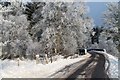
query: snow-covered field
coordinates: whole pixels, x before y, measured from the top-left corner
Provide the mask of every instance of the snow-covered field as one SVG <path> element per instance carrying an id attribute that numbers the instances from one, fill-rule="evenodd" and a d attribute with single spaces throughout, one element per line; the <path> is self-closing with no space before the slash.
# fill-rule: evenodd
<path id="1" fill-rule="evenodd" d="M 2 77 L 5 78 L 46 78 L 51 75 L 58 71 L 59 70 L 70 64 L 72 64 L 81 60 L 86 59 L 89 55 L 90 54 L 82 56 L 81 56 L 77 58 L 73 59 L 67 58 L 69 59 L 64 59 L 60 58 L 56 61 L 52 63 L 46 64 L 37 64 L 35 63 L 37 62 L 28 60 L 22 61 L 20 61 L 20 66 L 17 65 L 17 61 L 13 60 L 10 60 L 0 61 L 0 65 L 1 69 L 0 68 L 1 75 L 1 79 Z"/>

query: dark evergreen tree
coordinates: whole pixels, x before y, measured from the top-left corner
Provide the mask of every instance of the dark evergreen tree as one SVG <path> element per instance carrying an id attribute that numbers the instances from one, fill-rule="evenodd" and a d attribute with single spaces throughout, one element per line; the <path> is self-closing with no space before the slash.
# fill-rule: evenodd
<path id="1" fill-rule="evenodd" d="M 31 30 L 32 26 L 33 26 L 39 21 L 43 19 L 41 12 L 42 12 L 42 8 L 45 6 L 45 2 L 29 2 L 25 5 L 25 9 L 24 14 L 28 15 L 27 16 L 27 18 L 30 22 L 30 24 L 28 28 L 29 32 L 32 37 L 33 34 L 31 32 Z"/>
<path id="2" fill-rule="evenodd" d="M 0 3 L 4 8 L 5 6 L 7 7 L 12 4 L 9 2 L 5 2 L 1 1 Z"/>

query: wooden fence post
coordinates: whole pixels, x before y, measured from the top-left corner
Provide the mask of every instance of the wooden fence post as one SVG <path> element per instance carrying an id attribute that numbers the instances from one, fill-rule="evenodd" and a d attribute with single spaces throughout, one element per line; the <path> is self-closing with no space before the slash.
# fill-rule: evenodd
<path id="1" fill-rule="evenodd" d="M 20 60 L 21 59 L 17 58 L 17 65 L 20 66 Z"/>
<path id="2" fill-rule="evenodd" d="M 36 55 L 36 64 L 40 63 L 39 62 L 39 55 Z"/>

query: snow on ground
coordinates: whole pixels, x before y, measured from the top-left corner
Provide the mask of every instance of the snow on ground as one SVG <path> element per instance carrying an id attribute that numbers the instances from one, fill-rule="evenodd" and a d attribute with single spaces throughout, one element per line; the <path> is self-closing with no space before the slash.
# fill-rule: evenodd
<path id="1" fill-rule="evenodd" d="M 2 79 L 2 64 L 1 66 L 2 61 L 0 59 L 0 80 Z"/>
<path id="2" fill-rule="evenodd" d="M 66 59 L 58 58 L 60 59 L 52 63 L 46 64 L 36 64 L 35 60 L 33 61 L 30 60 L 20 61 L 20 66 L 17 65 L 17 61 L 15 60 L 10 60 L 0 61 L 0 67 L 3 69 L 0 69 L 1 74 L 2 72 L 1 76 L 2 75 L 1 77 L 6 78 L 46 78 L 46 77 L 51 75 L 58 71 L 59 70 L 63 68 L 67 65 L 69 65 L 79 61 L 82 60 L 87 59 L 85 58 L 89 56 L 89 54 L 87 55 L 81 56 L 77 58 L 73 59 L 68 58 Z"/>
<path id="3" fill-rule="evenodd" d="M 17 65 L 17 60 L 9 60 L 1 61 L 0 59 L 0 79 L 3 78 L 46 78 L 51 75 L 65 67 L 67 65 L 69 65 L 84 59 L 90 55 L 85 55 L 83 56 L 78 57 L 80 58 L 70 59 L 71 58 L 64 59 L 60 58 L 56 61 L 52 63 L 46 64 L 36 64 L 36 63 L 35 59 L 34 61 L 28 60 L 20 61 L 20 66 Z M 109 54 L 105 53 L 106 54 L 107 54 L 110 61 L 110 65 L 109 74 L 110 72 L 109 76 L 112 78 L 118 78 L 118 58 L 115 57 Z"/>
<path id="4" fill-rule="evenodd" d="M 113 56 L 109 54 L 107 54 L 110 62 L 110 66 L 109 70 L 110 76 L 109 74 L 110 78 L 118 78 L 118 71 L 119 73 L 118 64 L 118 58 Z"/>

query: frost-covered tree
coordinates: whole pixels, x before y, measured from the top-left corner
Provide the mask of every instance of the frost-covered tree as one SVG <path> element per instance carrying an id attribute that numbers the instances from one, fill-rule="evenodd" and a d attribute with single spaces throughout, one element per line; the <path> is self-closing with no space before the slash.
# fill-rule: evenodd
<path id="1" fill-rule="evenodd" d="M 118 16 L 119 8 L 118 7 L 118 3 L 116 2 L 112 3 L 108 3 L 107 5 L 107 9 L 104 13 L 104 22 L 105 20 L 104 24 L 108 27 L 118 27 L 118 18 L 119 20 Z"/>
<path id="2" fill-rule="evenodd" d="M 65 27 L 64 28 L 65 22 L 61 21 L 64 20 L 65 20 L 63 13 L 65 13 L 65 8 L 63 8 L 67 5 L 63 3 L 53 3 L 49 2 L 51 3 L 46 3 L 46 5 L 43 9 L 43 12 L 42 12 L 44 19 L 40 22 L 38 23 L 40 24 L 35 25 L 34 29 L 42 29 L 44 31 L 42 37 L 43 35 L 42 41 L 47 40 L 44 42 L 49 42 L 43 45 L 47 45 L 45 46 L 49 47 L 49 49 L 53 49 L 53 52 L 56 54 L 62 53 L 63 49 L 63 40 L 62 35 L 63 37 L 62 33 L 62 29 L 63 31 Z M 47 51 L 50 52 L 52 51 Z M 45 34 L 46 33 L 48 34 Z"/>
<path id="3" fill-rule="evenodd" d="M 11 10 L 11 9 L 6 8 L 8 7 L 3 7 L 0 3 L 0 42 L 2 45 L 1 46 L 2 50 L 1 54 L 2 52 L 1 57 L 3 53 L 3 43 L 5 42 L 3 38 L 4 38 L 5 30 L 6 29 L 8 28 L 4 28 L 4 23 L 6 23 L 10 24 L 8 23 L 12 24 L 12 22 L 10 22 L 4 19 L 3 13 L 6 12 L 12 11 Z M 9 54 L 9 51 L 8 52 Z"/>
<path id="4" fill-rule="evenodd" d="M 13 10 L 12 8 L 11 10 L 11 6 L 7 6 L 9 7 L 1 7 L 1 15 L 0 24 L 1 22 L 0 27 L 0 32 L 2 37 L 1 40 L 5 45 L 3 48 L 3 52 L 7 52 L 8 53 L 4 55 L 6 56 L 3 55 L 3 58 L 7 57 L 11 57 L 11 55 L 15 55 L 13 56 L 19 55 L 19 57 L 25 55 L 26 51 L 26 47 L 28 41 L 29 43 L 30 38 L 26 29 L 27 29 L 27 27 L 29 24 L 25 15 L 21 14 L 21 11 L 19 14 L 19 10 L 16 15 L 12 15 L 12 14 L 7 15 L 7 17 L 3 16 L 3 14 L 5 14 L 9 12 L 12 12 Z M 3 9 L 6 8 L 6 10 Z M 10 7 L 10 10 L 9 8 Z M 11 46 L 8 46 L 9 45 Z"/>
<path id="5" fill-rule="evenodd" d="M 75 2 L 77 3 L 72 3 L 69 5 L 69 9 L 67 15 L 67 16 L 69 20 L 69 24 L 71 25 L 71 29 L 76 32 L 76 38 L 78 47 L 87 48 L 90 46 L 90 39 L 89 41 L 90 37 L 90 34 L 89 36 L 91 29 L 92 31 L 93 25 L 94 27 L 93 21 L 88 15 L 87 17 L 88 9 L 88 8 L 84 2 Z"/>
<path id="6" fill-rule="evenodd" d="M 27 16 L 27 18 L 30 22 L 30 26 L 29 24 L 28 30 L 31 36 L 34 34 L 32 33 L 31 32 L 31 28 L 38 22 L 43 19 L 42 14 L 41 15 L 42 10 L 45 5 L 45 2 L 29 2 L 25 5 L 25 9 L 24 14 L 28 15 Z"/>
<path id="7" fill-rule="evenodd" d="M 87 15 L 86 11 L 87 11 L 85 4 L 83 2 L 77 3 L 73 2 L 75 3 L 54 2 L 56 3 L 50 2 L 48 4 L 47 2 L 44 8 L 43 6 L 42 16 L 43 14 L 43 20 L 39 21 L 32 29 L 33 32 L 36 32 L 42 29 L 43 31 L 42 37 L 41 38 L 41 42 L 43 41 L 44 46 L 51 47 L 55 50 L 53 51 L 58 54 L 61 53 L 66 55 L 67 54 L 74 54 L 75 50 L 76 52 L 77 47 L 86 47 L 86 44 L 88 40 L 89 33 L 93 26 L 92 18 L 91 20 Z M 49 50 L 48 52 L 50 52 Z M 79 6 L 76 6 L 77 5 Z M 68 53 L 65 53 L 66 52 Z"/>
<path id="8" fill-rule="evenodd" d="M 25 5 L 27 6 L 26 11 L 27 17 L 21 12 L 23 8 L 19 6 L 17 7 L 20 8 L 20 11 L 15 9 L 16 10 L 16 14 L 10 14 L 6 17 L 2 15 L 1 16 L 1 30 L 2 40 L 5 45 L 5 49 L 7 50 L 9 46 L 9 52 L 7 52 L 7 55 L 12 52 L 13 55 L 19 55 L 20 57 L 28 55 L 32 56 L 31 59 L 33 59 L 37 53 L 38 54 L 44 56 L 47 54 L 48 57 L 52 59 L 52 56 L 58 55 L 62 55 L 66 56 L 73 55 L 78 47 L 85 48 L 89 47 L 90 45 L 90 40 L 89 42 L 90 36 L 89 34 L 93 26 L 93 20 L 89 17 L 87 15 L 87 8 L 84 2 L 75 2 L 71 3 L 57 2 L 45 2 L 41 7 L 42 3 L 32 3 Z M 35 24 L 31 26 L 30 32 L 28 29 L 30 27 L 31 23 L 31 21 L 35 22 Z M 32 33 L 32 36 L 29 35 L 29 33 Z M 8 13 L 6 12 L 2 13 L 3 14 Z M 11 10 L 14 11 L 13 7 Z M 32 8 L 36 7 L 35 8 L 35 9 Z M 33 12 L 30 11 L 34 10 L 33 11 Z M 20 2 L 19 5 L 21 4 Z M 30 20 L 30 25 L 29 23 Z M 29 20 L 28 18 L 29 16 Z"/>
<path id="9" fill-rule="evenodd" d="M 119 23 L 118 19 L 119 21 L 119 11 L 120 11 L 118 7 L 118 3 L 116 2 L 114 3 L 108 3 L 107 5 L 107 9 L 108 7 L 107 11 L 104 12 L 104 24 L 106 28 L 111 28 L 110 31 L 110 33 L 116 34 L 114 33 L 119 33 L 119 27 L 120 29 L 119 25 L 120 27 Z"/>
<path id="10" fill-rule="evenodd" d="M 107 53 L 114 55 L 114 56 L 118 56 L 119 54 L 119 50 L 118 52 L 117 46 L 114 42 L 111 36 L 112 36 L 110 33 L 103 31 L 100 36 L 100 39 L 99 42 L 100 40 L 99 44 L 99 48 L 102 48 L 107 50 Z"/>
<path id="11" fill-rule="evenodd" d="M 106 27 L 104 27 L 106 31 L 107 36 L 108 34 L 111 36 L 108 36 L 108 39 L 114 42 L 111 43 L 114 43 L 112 44 L 117 46 L 115 47 L 114 45 L 115 49 L 117 47 L 120 52 L 120 35 L 119 37 L 120 31 L 120 24 L 119 17 L 120 9 L 118 8 L 119 6 L 117 2 L 113 2 L 115 3 L 108 3 L 107 6 L 108 9 L 104 12 L 104 19 L 103 17 L 104 21 L 104 26 Z M 116 51 L 114 50 L 113 50 L 114 52 Z"/>

